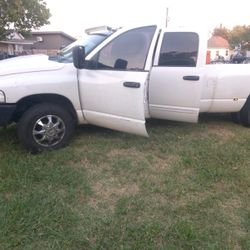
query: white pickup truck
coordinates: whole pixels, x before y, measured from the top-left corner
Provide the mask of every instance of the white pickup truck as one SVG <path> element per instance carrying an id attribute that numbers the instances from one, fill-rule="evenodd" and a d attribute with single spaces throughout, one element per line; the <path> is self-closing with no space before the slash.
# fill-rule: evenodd
<path id="1" fill-rule="evenodd" d="M 0 127 L 16 121 L 19 139 L 29 150 L 36 151 L 59 148 L 67 144 L 73 135 L 75 124 L 92 124 L 121 131 L 147 136 L 145 125 L 145 118 L 156 118 L 179 121 L 192 122 L 197 122 L 199 114 L 203 112 L 232 112 L 234 119 L 246 125 L 250 125 L 250 66 L 246 64 L 238 65 L 206 65 L 207 37 L 200 33 L 188 30 L 177 31 L 166 29 L 161 29 L 155 25 L 125 29 L 88 30 L 86 38 L 65 48 L 58 56 L 50 58 L 44 55 L 25 56 L 6 60 L 0 62 Z"/>

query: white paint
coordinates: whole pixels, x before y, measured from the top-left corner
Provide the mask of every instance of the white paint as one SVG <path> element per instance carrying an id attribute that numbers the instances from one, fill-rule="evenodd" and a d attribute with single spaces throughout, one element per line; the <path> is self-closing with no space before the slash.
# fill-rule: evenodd
<path id="1" fill-rule="evenodd" d="M 47 71 L 52 70 L 56 70 L 60 69 L 64 67 L 64 65 L 51 61 L 48 60 L 48 56 L 44 55 L 29 55 L 31 56 L 27 56 L 17 57 L 0 61 L 0 76 L 8 75 L 12 74 L 16 74 L 34 72 Z"/>
<path id="2" fill-rule="evenodd" d="M 121 131 L 144 135 L 147 135 L 145 128 L 142 130 L 145 122 L 144 107 L 144 89 L 148 74 L 148 72 L 132 72 L 124 71 L 102 70 L 86 70 L 84 69 L 79 71 L 78 78 L 84 115 L 89 123 L 110 128 L 116 128 Z M 140 88 L 128 88 L 123 86 L 123 82 L 137 82 L 141 84 Z"/>

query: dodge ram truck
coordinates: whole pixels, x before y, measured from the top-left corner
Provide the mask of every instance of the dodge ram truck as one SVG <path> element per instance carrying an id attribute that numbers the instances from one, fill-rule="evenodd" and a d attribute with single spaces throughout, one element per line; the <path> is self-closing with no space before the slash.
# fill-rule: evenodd
<path id="1" fill-rule="evenodd" d="M 40 55 L 25 56 L 4 60 L 0 64 L 0 126 L 6 126 L 11 123 L 17 123 L 17 134 L 22 144 L 31 151 L 41 151 L 47 149 L 57 149 L 68 144 L 73 135 L 76 124 L 91 124 L 125 132 L 146 136 L 145 119 L 154 118 L 188 122 L 197 122 L 200 112 L 227 112 L 232 113 L 233 119 L 245 125 L 250 126 L 250 68 L 249 64 L 235 65 L 206 65 L 207 45 L 207 36 L 201 32 L 190 30 L 178 30 L 162 29 L 156 25 L 139 27 L 112 29 L 88 29 L 85 37 L 62 50 L 57 56 L 51 57 Z"/>

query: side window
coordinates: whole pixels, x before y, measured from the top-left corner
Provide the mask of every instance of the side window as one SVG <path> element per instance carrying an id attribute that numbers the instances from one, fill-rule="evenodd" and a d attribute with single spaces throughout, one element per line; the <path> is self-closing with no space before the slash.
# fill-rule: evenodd
<path id="1" fill-rule="evenodd" d="M 137 71 L 144 70 L 144 68 L 147 56 L 152 39 L 155 32 L 156 28 L 155 26 L 148 26 L 150 27 L 145 27 L 132 30 L 125 33 L 116 38 L 112 41 L 99 52 L 96 58 L 97 62 L 96 69 L 114 70 L 122 70 Z"/>
<path id="2" fill-rule="evenodd" d="M 166 32 L 164 35 L 162 44 L 160 52 L 159 66 L 178 67 L 195 67 L 197 62 L 198 49 L 199 45 L 199 39 L 198 34 L 190 32 Z"/>

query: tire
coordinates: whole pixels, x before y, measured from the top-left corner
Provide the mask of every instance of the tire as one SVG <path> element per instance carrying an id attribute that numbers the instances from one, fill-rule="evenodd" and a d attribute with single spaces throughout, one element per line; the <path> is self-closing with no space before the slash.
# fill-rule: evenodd
<path id="1" fill-rule="evenodd" d="M 241 122 L 244 126 L 249 127 L 250 127 L 250 98 L 248 98 L 248 99 L 243 107 L 240 112 L 240 116 Z"/>
<path id="2" fill-rule="evenodd" d="M 239 124 L 241 123 L 241 119 L 240 112 L 233 112 L 235 113 L 231 113 L 231 118 L 234 123 Z"/>
<path id="3" fill-rule="evenodd" d="M 41 151 L 61 148 L 67 145 L 71 139 L 74 133 L 75 125 L 75 121 L 72 115 L 64 108 L 58 105 L 50 103 L 41 103 L 43 104 L 38 104 L 32 107 L 25 112 L 19 121 L 17 128 L 17 133 L 20 141 L 27 149 L 33 153 L 41 152 Z"/>

